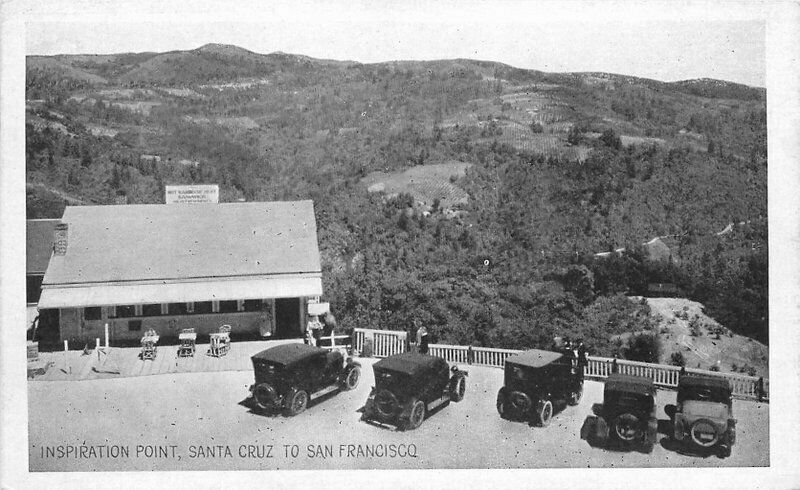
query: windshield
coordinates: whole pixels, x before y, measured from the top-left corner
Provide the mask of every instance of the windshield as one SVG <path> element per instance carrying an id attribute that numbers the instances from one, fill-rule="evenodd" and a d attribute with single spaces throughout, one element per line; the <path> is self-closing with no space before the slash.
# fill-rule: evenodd
<path id="1" fill-rule="evenodd" d="M 606 404 L 610 406 L 615 406 L 621 408 L 628 408 L 638 410 L 649 411 L 653 406 L 654 402 L 653 397 L 641 394 L 621 392 L 612 392 L 610 391 L 605 393 Z"/>
<path id="2" fill-rule="evenodd" d="M 729 414 L 727 406 L 717 402 L 713 402 L 692 400 L 688 400 L 683 403 L 683 413 L 692 416 L 719 420 L 728 418 Z"/>

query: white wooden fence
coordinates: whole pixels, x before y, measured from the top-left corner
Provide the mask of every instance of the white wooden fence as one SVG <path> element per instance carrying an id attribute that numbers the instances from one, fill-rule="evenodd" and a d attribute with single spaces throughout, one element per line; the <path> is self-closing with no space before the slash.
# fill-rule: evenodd
<path id="1" fill-rule="evenodd" d="M 503 368 L 506 358 L 520 350 L 435 344 L 430 344 L 429 354 L 442 358 L 450 362 Z M 362 354 L 365 345 L 372 344 L 372 355 L 376 357 L 385 357 L 404 352 L 406 348 L 407 332 L 355 328 L 353 350 Z M 621 374 L 639 375 L 652 379 L 657 386 L 668 389 L 673 389 L 677 387 L 681 369 L 676 366 L 654 364 L 618 359 L 616 363 L 616 371 Z M 769 379 L 762 379 L 763 386 L 759 388 L 760 378 L 732 373 L 724 373 L 690 368 L 686 368 L 685 372 L 721 377 L 729 379 L 735 397 L 746 399 L 758 399 L 760 390 L 763 399 L 768 399 L 769 387 Z M 603 380 L 614 371 L 614 358 L 588 356 L 588 364 L 585 368 L 584 375 L 587 379 Z"/>

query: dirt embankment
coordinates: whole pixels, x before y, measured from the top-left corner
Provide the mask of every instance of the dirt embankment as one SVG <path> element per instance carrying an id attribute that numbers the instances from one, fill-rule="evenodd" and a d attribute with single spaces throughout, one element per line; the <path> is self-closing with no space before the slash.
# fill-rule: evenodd
<path id="1" fill-rule="evenodd" d="M 717 366 L 721 372 L 746 374 L 769 377 L 768 367 L 769 351 L 767 346 L 755 340 L 731 332 L 704 313 L 702 304 L 682 298 L 646 298 L 657 321 L 656 329 L 662 342 L 661 362 L 669 364 L 672 353 L 680 352 L 683 356 L 687 367 L 710 369 Z M 631 298 L 638 301 L 642 298 Z"/>

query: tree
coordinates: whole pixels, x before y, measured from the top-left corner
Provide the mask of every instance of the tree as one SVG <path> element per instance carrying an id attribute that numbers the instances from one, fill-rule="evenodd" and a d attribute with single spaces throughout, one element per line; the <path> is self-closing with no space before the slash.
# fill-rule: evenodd
<path id="1" fill-rule="evenodd" d="M 635 334 L 629 338 L 627 347 L 624 351 L 625 358 L 631 360 L 650 363 L 659 363 L 661 348 L 660 340 L 655 334 L 641 333 Z"/>

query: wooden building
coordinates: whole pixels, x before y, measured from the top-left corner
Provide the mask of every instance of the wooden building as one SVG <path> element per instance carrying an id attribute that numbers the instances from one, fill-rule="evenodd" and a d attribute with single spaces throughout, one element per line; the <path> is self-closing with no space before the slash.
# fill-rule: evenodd
<path id="1" fill-rule="evenodd" d="M 176 337 L 182 328 L 194 328 L 199 335 L 209 334 L 224 324 L 232 326 L 232 333 L 277 339 L 302 337 L 305 333 L 307 301 L 316 301 L 322 293 L 321 270 L 313 205 L 312 201 L 211 204 L 87 206 L 67 207 L 55 230 L 54 251 L 43 280 L 39 309 L 58 309 L 60 338 L 82 344 L 104 336 L 104 326 L 108 323 L 111 343 L 139 339 L 144 331 L 153 328 L 164 338 Z"/>

